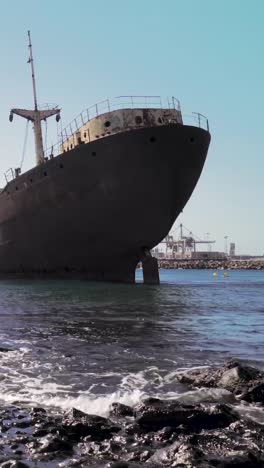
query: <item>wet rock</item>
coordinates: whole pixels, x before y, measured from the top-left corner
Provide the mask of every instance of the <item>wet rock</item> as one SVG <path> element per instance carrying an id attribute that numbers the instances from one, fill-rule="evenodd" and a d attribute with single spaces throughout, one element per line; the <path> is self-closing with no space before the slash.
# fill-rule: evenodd
<path id="1" fill-rule="evenodd" d="M 207 429 L 207 430 L 219 428 L 224 428 L 228 426 L 235 421 L 237 421 L 238 417 L 231 408 L 226 405 L 217 405 L 214 407 L 210 407 L 206 409 L 199 412 L 194 413 L 188 420 L 185 424 L 189 430 L 198 431 L 202 429 Z"/>
<path id="2" fill-rule="evenodd" d="M 54 452 L 61 451 L 59 452 L 71 451 L 72 447 L 72 445 L 66 440 L 65 440 L 59 436 L 51 434 L 39 440 L 40 446 L 38 449 L 38 453 Z"/>
<path id="3" fill-rule="evenodd" d="M 240 399 L 253 403 L 260 403 L 264 404 L 264 382 L 260 382 L 262 383 L 257 383 L 254 385 L 250 387 L 240 395 Z"/>
<path id="4" fill-rule="evenodd" d="M 33 425 L 31 418 L 27 418 L 29 419 L 18 420 L 20 421 L 15 421 L 13 425 L 16 427 L 21 428 L 27 428 Z"/>
<path id="5" fill-rule="evenodd" d="M 134 413 L 134 411 L 132 407 L 119 403 L 112 403 L 110 414 L 111 415 L 122 417 L 133 417 Z"/>
<path id="6" fill-rule="evenodd" d="M 43 437 L 49 434 L 49 429 L 47 428 L 39 428 L 41 429 L 37 429 L 33 432 L 33 436 L 36 437 Z"/>
<path id="7" fill-rule="evenodd" d="M 196 405 L 202 402 L 212 403 L 216 402 L 217 403 L 235 403 L 236 399 L 234 395 L 229 390 L 218 388 L 211 387 L 210 389 L 206 388 L 202 388 L 195 390 L 189 391 L 177 397 L 177 401 L 181 404 L 185 405 L 188 404 Z"/>
<path id="8" fill-rule="evenodd" d="M 164 403 L 161 399 L 152 397 L 147 397 L 149 398 L 144 398 L 142 403 L 143 403 L 144 406 L 159 406 L 164 404 Z"/>
<path id="9" fill-rule="evenodd" d="M 252 367 L 243 365 L 236 361 L 231 361 L 220 367 L 194 369 L 180 373 L 177 377 L 179 382 L 198 387 L 218 387 L 223 388 L 235 394 L 241 393 L 241 392 L 246 390 L 256 380 L 264 384 L 264 373 Z"/>
<path id="10" fill-rule="evenodd" d="M 203 454 L 202 451 L 195 447 L 193 447 L 187 443 L 182 443 L 177 441 L 167 447 L 157 450 L 149 459 L 148 461 L 168 466 L 196 467 L 199 465 L 203 458 Z"/>
<path id="11" fill-rule="evenodd" d="M 116 462 L 110 463 L 106 466 L 109 466 L 109 468 L 129 468 L 129 464 L 127 462 L 119 461 L 121 462 Z"/>
<path id="12" fill-rule="evenodd" d="M 233 454 L 224 458 L 218 458 L 220 459 L 212 458 L 210 460 L 210 466 L 218 468 L 263 468 L 264 466 L 264 461 L 259 460 L 259 459 L 252 454 L 253 453 L 247 452 L 249 453 L 239 454 Z"/>
<path id="13" fill-rule="evenodd" d="M 240 386 L 240 388 L 251 381 L 256 379 L 261 375 L 256 369 L 244 366 L 238 365 L 228 369 L 223 372 L 221 377 L 218 382 L 218 386 L 234 392 L 235 391 L 237 392 Z"/>
<path id="14" fill-rule="evenodd" d="M 173 427 L 177 427 L 180 425 L 185 423 L 187 419 L 193 415 L 195 411 L 193 407 L 186 407 L 182 406 L 177 402 L 170 403 L 165 404 L 152 406 L 142 406 L 138 409 L 137 414 L 136 423 L 141 427 L 150 430 L 157 430 L 167 426 Z"/>
<path id="15" fill-rule="evenodd" d="M 99 440 L 103 440 L 111 437 L 113 433 L 120 431 L 120 427 L 114 424 L 109 420 L 105 418 L 98 416 L 93 415 L 89 415 L 74 408 L 63 417 L 62 427 L 66 432 L 69 438 L 78 439 L 89 435 L 92 439 Z"/>
<path id="16" fill-rule="evenodd" d="M 10 352 L 15 350 L 7 348 L 1 347 L 0 348 L 0 353 L 5 353 Z"/>
<path id="17" fill-rule="evenodd" d="M 22 458 L 21 463 L 28 462 L 29 466 L 70 467 L 80 467 L 93 466 L 97 468 L 109 467 L 116 468 L 159 468 L 163 467 L 202 468 L 231 468 L 235 467 L 264 468 L 264 427 L 257 423 L 246 419 L 251 415 L 263 410 L 261 398 L 264 384 L 258 370 L 239 369 L 239 363 L 233 361 L 220 368 L 215 368 L 214 388 L 191 391 L 176 400 L 162 400 L 154 398 L 146 399 L 134 409 L 120 404 L 113 405 L 112 417 L 118 420 L 118 424 L 109 419 L 87 414 L 74 408 L 63 416 L 59 414 L 50 414 L 34 408 L 30 409 L 13 406 L 0 408 L 0 420 L 6 431 L 0 439 L 0 468 L 3 463 L 17 463 Z M 224 376 L 221 384 L 234 386 L 234 389 L 243 388 L 241 396 L 249 402 L 241 405 L 237 395 L 231 399 L 233 406 L 226 404 L 216 404 L 215 400 L 223 394 L 229 396 L 229 391 L 216 386 Z M 17 430 L 16 423 L 31 423 L 21 431 Z M 231 373 L 227 373 L 231 369 L 236 369 Z M 185 395 L 191 399 L 184 400 Z M 204 402 L 197 405 L 197 401 Z"/>
<path id="18" fill-rule="evenodd" d="M 216 387 L 221 374 L 220 370 L 216 368 L 201 368 L 195 369 L 185 371 L 178 374 L 177 377 L 178 381 L 182 383 L 187 384 L 198 387 L 203 387 L 201 386 L 210 387 Z"/>
<path id="19" fill-rule="evenodd" d="M 1 464 L 0 465 L 1 468 L 29 468 L 29 465 L 23 462 L 15 460 L 9 460 Z"/>
<path id="20" fill-rule="evenodd" d="M 171 441 L 172 437 L 177 436 L 174 431 L 173 428 L 169 427 L 164 427 L 164 428 L 155 433 L 154 438 L 156 441 L 160 442 L 167 442 Z"/>
<path id="21" fill-rule="evenodd" d="M 152 454 L 149 450 L 146 450 L 142 451 L 141 449 L 136 450 L 138 451 L 133 451 L 129 453 L 126 457 L 127 461 L 145 462 L 149 459 Z"/>
<path id="22" fill-rule="evenodd" d="M 160 468 L 160 464 L 159 466 L 155 465 L 157 464 L 149 463 L 149 460 L 147 460 L 147 465 L 144 463 L 146 462 L 130 462 L 122 461 L 114 462 L 110 462 L 106 465 L 103 466 L 106 468 L 144 468 L 147 466 L 149 468 Z"/>
<path id="23" fill-rule="evenodd" d="M 150 407 L 140 407 L 136 421 L 138 425 L 146 430 L 157 430 L 165 427 L 178 428 L 181 426 L 191 430 L 211 429 L 221 427 L 226 427 L 237 419 L 233 411 L 226 405 L 215 405 L 210 407 L 192 406 L 187 406 L 181 405 L 177 402 L 163 402 L 162 406 Z"/>
<path id="24" fill-rule="evenodd" d="M 142 432 L 141 430 L 141 426 L 136 422 L 131 422 L 133 423 L 126 424 L 125 427 L 125 433 L 129 435 L 132 435 L 137 434 Z"/>
<path id="25" fill-rule="evenodd" d="M 47 413 L 45 409 L 41 407 L 32 407 L 30 413 L 34 415 L 38 413 L 45 414 Z"/>

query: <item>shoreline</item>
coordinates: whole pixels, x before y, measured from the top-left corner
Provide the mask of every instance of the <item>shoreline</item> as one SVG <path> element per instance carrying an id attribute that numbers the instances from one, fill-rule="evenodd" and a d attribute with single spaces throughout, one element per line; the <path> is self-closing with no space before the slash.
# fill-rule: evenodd
<path id="1" fill-rule="evenodd" d="M 108 416 L 104 417 L 85 413 L 74 407 L 66 412 L 51 412 L 40 406 L 26 407 L 18 402 L 8 405 L 0 405 L 1 421 L 1 444 L 0 467 L 29 468 L 33 466 L 54 468 L 58 467 L 64 468 L 93 466 L 97 468 L 143 468 L 147 461 L 149 468 L 174 467 L 172 466 L 211 468 L 229 468 L 233 467 L 264 468 L 264 428 L 263 424 L 264 392 L 264 372 L 255 367 L 248 366 L 234 360 L 219 367 L 190 368 L 177 374 L 177 380 L 185 387 L 182 395 L 175 399 L 162 400 L 153 396 L 147 397 L 134 407 L 128 406 L 118 402 L 112 403 Z M 259 416 L 259 421 L 256 420 L 256 412 Z"/>

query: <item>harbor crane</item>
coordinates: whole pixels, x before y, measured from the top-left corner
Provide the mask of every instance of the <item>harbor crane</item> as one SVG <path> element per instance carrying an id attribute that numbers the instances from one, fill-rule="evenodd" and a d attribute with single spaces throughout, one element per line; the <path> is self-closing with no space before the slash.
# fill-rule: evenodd
<path id="1" fill-rule="evenodd" d="M 196 236 L 187 228 L 181 223 L 176 229 L 179 229 L 180 232 L 179 237 L 177 240 L 174 239 L 173 234 L 168 234 L 162 242 L 162 243 L 166 245 L 166 256 L 169 249 L 174 257 L 175 256 L 187 257 L 191 257 L 192 252 L 196 252 L 196 248 L 197 244 L 206 244 L 208 247 L 208 251 L 210 251 L 211 245 L 217 241 L 208 239 L 204 240 L 200 239 Z"/>

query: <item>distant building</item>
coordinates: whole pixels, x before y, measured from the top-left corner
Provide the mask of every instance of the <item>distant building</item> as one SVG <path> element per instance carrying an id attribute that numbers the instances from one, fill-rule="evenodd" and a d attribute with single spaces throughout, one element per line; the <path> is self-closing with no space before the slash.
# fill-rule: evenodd
<path id="1" fill-rule="evenodd" d="M 224 252 L 214 251 L 195 251 L 197 252 L 192 252 L 190 258 L 193 260 L 222 260 L 226 259 L 226 255 Z"/>
<path id="2" fill-rule="evenodd" d="M 235 256 L 235 243 L 231 242 L 230 244 L 230 248 L 229 255 L 231 257 Z"/>

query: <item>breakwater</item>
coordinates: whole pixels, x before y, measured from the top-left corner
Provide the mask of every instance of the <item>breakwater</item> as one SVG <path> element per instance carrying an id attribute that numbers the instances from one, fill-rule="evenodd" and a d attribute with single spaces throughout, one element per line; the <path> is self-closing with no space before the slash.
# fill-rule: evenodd
<path id="1" fill-rule="evenodd" d="M 264 270 L 264 260 L 215 260 L 200 260 L 166 259 L 158 259 L 159 268 L 170 269 L 210 269 L 214 270 L 221 269 L 219 270 L 228 269 L 235 270 L 239 269 L 250 270 Z"/>

